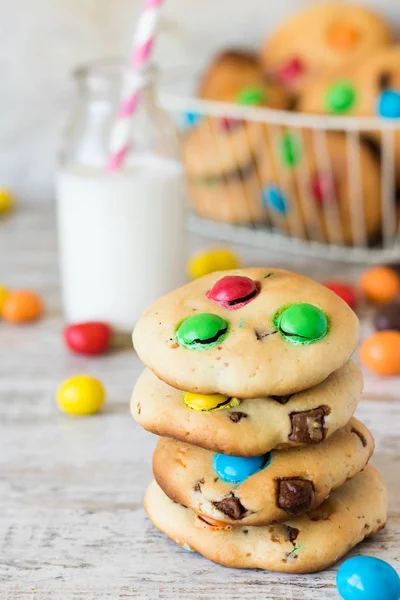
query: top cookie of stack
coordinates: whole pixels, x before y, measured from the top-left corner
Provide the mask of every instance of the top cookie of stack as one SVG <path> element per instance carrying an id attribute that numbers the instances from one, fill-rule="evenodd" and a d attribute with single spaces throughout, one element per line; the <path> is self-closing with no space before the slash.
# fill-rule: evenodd
<path id="1" fill-rule="evenodd" d="M 349 306 L 327 288 L 301 275 L 280 269 L 250 268 L 230 272 L 210 274 L 170 293 L 155 302 L 138 322 L 133 334 L 134 346 L 141 360 L 161 379 L 175 388 L 203 394 L 223 394 L 230 397 L 251 398 L 274 395 L 282 396 L 302 391 L 320 383 L 347 362 L 354 352 L 358 338 L 358 319 Z"/>

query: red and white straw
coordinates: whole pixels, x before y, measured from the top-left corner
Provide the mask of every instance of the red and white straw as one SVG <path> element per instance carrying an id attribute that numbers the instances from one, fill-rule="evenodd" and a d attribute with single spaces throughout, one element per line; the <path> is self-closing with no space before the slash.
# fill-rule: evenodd
<path id="1" fill-rule="evenodd" d="M 144 83 L 143 72 L 149 63 L 154 42 L 161 4 L 164 0 L 145 0 L 145 5 L 136 30 L 133 47 L 128 66 L 128 76 L 116 120 L 111 132 L 110 153 L 108 164 L 108 172 L 118 171 L 122 166 L 126 156 L 130 149 L 129 141 L 132 117 L 136 111 L 140 102 L 141 94 Z"/>

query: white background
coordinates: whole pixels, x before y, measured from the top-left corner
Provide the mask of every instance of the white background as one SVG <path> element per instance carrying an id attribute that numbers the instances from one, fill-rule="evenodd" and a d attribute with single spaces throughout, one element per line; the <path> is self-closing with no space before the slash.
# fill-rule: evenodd
<path id="1" fill-rule="evenodd" d="M 51 197 L 53 172 L 60 127 L 71 104 L 73 89 L 69 76 L 70 70 L 79 62 L 106 57 L 123 56 L 129 51 L 132 30 L 142 4 L 142 0 L 0 0 L 0 185 L 9 184 L 25 200 L 39 200 Z M 267 32 L 292 11 L 306 4 L 308 0 L 165 0 L 165 32 L 157 44 L 156 55 L 163 69 L 185 63 L 195 66 L 203 64 L 216 49 L 231 44 L 244 44 L 257 48 Z M 389 16 L 398 29 L 400 24 L 400 0 L 367 0 L 365 4 L 378 7 L 381 12 Z"/>

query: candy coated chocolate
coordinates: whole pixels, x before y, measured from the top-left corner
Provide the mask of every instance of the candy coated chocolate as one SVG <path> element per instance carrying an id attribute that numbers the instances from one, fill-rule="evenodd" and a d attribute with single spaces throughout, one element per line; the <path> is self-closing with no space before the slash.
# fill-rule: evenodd
<path id="1" fill-rule="evenodd" d="M 261 456 L 249 457 L 239 457 L 226 455 L 216 453 L 213 458 L 213 467 L 219 478 L 224 481 L 232 483 L 239 484 L 249 477 L 268 465 L 271 459 L 270 453 Z"/>
<path id="2" fill-rule="evenodd" d="M 246 87 L 240 90 L 237 99 L 237 103 L 244 105 L 258 106 L 262 104 L 265 100 L 265 91 L 260 87 L 254 86 Z"/>
<path id="3" fill-rule="evenodd" d="M 374 557 L 366 556 L 356 556 L 345 561 L 339 568 L 336 578 L 336 582 L 339 593 L 344 600 L 398 600 L 400 596 L 400 581 L 399 576 L 393 567 L 383 560 Z"/>
<path id="4" fill-rule="evenodd" d="M 353 309 L 356 307 L 357 301 L 356 294 L 354 288 L 350 285 L 343 282 L 337 281 L 332 280 L 323 282 L 323 285 L 328 288 L 339 296 L 343 300 Z"/>
<path id="5" fill-rule="evenodd" d="M 219 126 L 222 132 L 229 133 L 232 131 L 243 125 L 243 120 L 226 117 L 222 117 L 219 122 Z"/>
<path id="6" fill-rule="evenodd" d="M 305 67 L 303 61 L 298 57 L 293 57 L 287 62 L 283 64 L 279 70 L 276 75 L 277 79 L 283 84 L 288 86 L 293 85 L 296 81 L 305 71 Z"/>
<path id="7" fill-rule="evenodd" d="M 201 120 L 202 116 L 198 113 L 189 111 L 185 113 L 184 113 L 183 117 L 184 121 L 184 125 L 188 127 L 193 127 L 197 125 Z"/>
<path id="8" fill-rule="evenodd" d="M 207 292 L 207 298 L 222 306 L 232 310 L 240 308 L 255 298 L 259 291 L 259 287 L 255 281 L 247 277 L 241 276 L 226 276 L 217 281 L 209 292 Z"/>
<path id="9" fill-rule="evenodd" d="M 104 353 L 108 350 L 112 334 L 112 330 L 108 323 L 91 321 L 93 322 L 87 322 L 74 324 L 67 326 L 64 330 L 64 340 L 69 349 L 76 353 L 84 355 L 95 355 Z"/>
<path id="10" fill-rule="evenodd" d="M 191 409 L 199 411 L 203 411 L 224 410 L 236 407 L 240 404 L 240 400 L 236 398 L 230 398 L 221 394 L 214 394 L 208 395 L 186 392 L 183 397 L 184 403 Z"/>
<path id="11" fill-rule="evenodd" d="M 335 198 L 337 190 L 337 182 L 334 177 L 332 173 L 328 172 L 318 172 L 314 177 L 312 181 L 312 193 L 317 203 L 323 206 L 333 201 Z"/>
<path id="12" fill-rule="evenodd" d="M 281 191 L 278 186 L 274 185 L 269 185 L 264 188 L 262 194 L 262 200 L 264 205 L 269 208 L 281 215 L 287 214 L 289 209 L 289 204 L 285 196 Z"/>
<path id="13" fill-rule="evenodd" d="M 339 51 L 344 51 L 349 50 L 357 44 L 360 34 L 359 30 L 350 23 L 342 22 L 337 22 L 328 30 L 327 39 L 328 44 L 330 47 Z"/>
<path id="14" fill-rule="evenodd" d="M 395 119 L 400 118 L 400 92 L 390 89 L 386 89 L 380 94 L 377 104 L 376 111 L 379 116 L 389 119 Z"/>
<path id="15" fill-rule="evenodd" d="M 301 157 L 301 143 L 297 135 L 288 133 L 282 136 L 280 146 L 281 154 L 281 158 L 282 162 L 285 166 L 290 167 L 296 166 L 299 162 Z"/>
<path id="16" fill-rule="evenodd" d="M 326 105 L 329 112 L 335 114 L 345 113 L 353 107 L 356 100 L 356 91 L 353 85 L 349 82 L 344 81 L 340 81 L 335 83 L 328 89 L 326 99 Z"/>
<path id="17" fill-rule="evenodd" d="M 227 333 L 228 325 L 226 321 L 217 315 L 208 313 L 202 313 L 190 317 L 186 319 L 181 323 L 176 332 L 176 338 L 179 344 L 185 348 L 198 349 L 205 349 L 220 343 Z"/>
<path id="18" fill-rule="evenodd" d="M 326 316 L 321 309 L 313 305 L 305 303 L 294 304 L 280 312 L 275 319 L 276 326 L 283 337 L 288 341 L 292 343 L 305 344 L 317 341 L 324 337 L 327 333 L 328 329 L 328 321 Z"/>
<path id="19" fill-rule="evenodd" d="M 389 330 L 393 330 L 400 331 L 400 302 L 395 302 L 397 303 L 393 303 L 380 306 L 376 311 L 374 317 L 374 325 L 376 330 L 380 331 Z"/>

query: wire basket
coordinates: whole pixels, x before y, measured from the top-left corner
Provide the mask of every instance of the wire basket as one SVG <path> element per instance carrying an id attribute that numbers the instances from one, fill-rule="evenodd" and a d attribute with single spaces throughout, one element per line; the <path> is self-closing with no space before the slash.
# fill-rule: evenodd
<path id="1" fill-rule="evenodd" d="M 397 191 L 400 180 L 400 121 L 387 121 L 374 117 L 361 118 L 312 115 L 196 99 L 181 93 L 165 91 L 161 95 L 162 105 L 173 114 L 178 124 L 192 212 L 190 222 L 191 230 L 219 239 L 344 261 L 377 263 L 398 261 L 400 257 L 400 206 L 397 201 Z"/>

